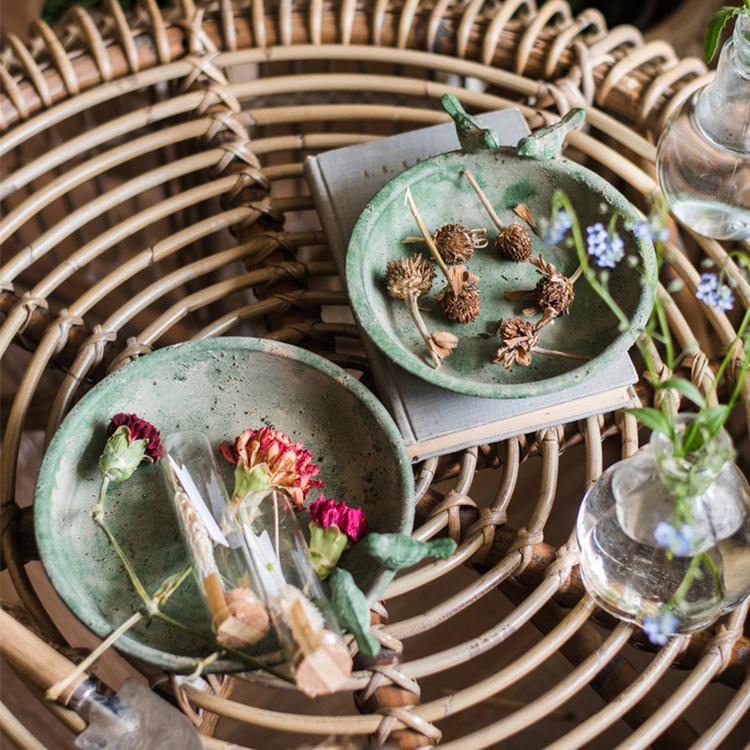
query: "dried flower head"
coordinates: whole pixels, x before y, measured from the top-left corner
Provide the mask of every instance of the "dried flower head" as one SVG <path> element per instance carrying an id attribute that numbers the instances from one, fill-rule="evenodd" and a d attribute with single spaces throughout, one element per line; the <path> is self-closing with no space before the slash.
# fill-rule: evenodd
<path id="1" fill-rule="evenodd" d="M 524 262 L 528 261 L 532 254 L 532 239 L 528 229 L 519 223 L 515 222 L 500 229 L 495 241 L 495 245 L 504 257 L 515 262 Z"/>
<path id="2" fill-rule="evenodd" d="M 366 533 L 367 525 L 364 510 L 350 506 L 344 501 L 339 501 L 320 495 L 309 507 L 312 522 L 317 523 L 321 528 L 326 529 L 334 525 L 354 543 Z"/>
<path id="3" fill-rule="evenodd" d="M 433 239 L 439 253 L 445 262 L 451 265 L 463 262 L 472 257 L 478 248 L 485 247 L 487 243 L 485 238 L 486 230 L 471 230 L 460 224 L 446 224 L 434 232 Z"/>
<path id="4" fill-rule="evenodd" d="M 529 366 L 532 361 L 531 351 L 539 341 L 540 329 L 531 321 L 516 317 L 500 321 L 498 335 L 502 342 L 493 361 L 502 365 L 507 369 L 511 369 L 513 365 Z"/>
<path id="5" fill-rule="evenodd" d="M 104 482 L 122 482 L 129 478 L 143 461 L 156 462 L 163 456 L 164 452 L 158 429 L 135 414 L 117 413 L 111 419 L 108 428 L 108 438 L 99 459 L 99 468 Z M 101 511 L 101 500 L 99 506 Z"/>
<path id="6" fill-rule="evenodd" d="M 390 261 L 387 266 L 385 276 L 388 294 L 394 298 L 405 299 L 413 295 L 421 296 L 427 293 L 431 288 L 435 274 L 434 267 L 418 252 L 408 258 L 402 258 Z"/>
<path id="7" fill-rule="evenodd" d="M 287 490 L 296 510 L 300 510 L 309 489 L 315 487 L 322 487 L 322 482 L 315 478 L 319 472 L 317 465 L 312 462 L 312 455 L 301 442 L 295 443 L 284 433 L 265 426 L 259 429 L 249 429 L 242 432 L 233 443 L 223 442 L 219 449 L 225 458 L 236 465 L 234 497 L 236 501 L 241 501 L 248 493 L 273 487 Z"/>
<path id="8" fill-rule="evenodd" d="M 552 276 L 544 276 L 538 282 L 535 291 L 537 306 L 542 309 L 552 309 L 557 314 L 566 313 L 574 297 L 573 287 L 565 276 L 558 274 Z"/>
<path id="9" fill-rule="evenodd" d="M 575 296 L 572 282 L 569 278 L 558 272 L 554 265 L 545 261 L 540 255 L 530 261 L 542 272 L 542 277 L 538 282 L 535 289 L 536 304 L 542 310 L 550 310 L 559 315 L 567 312 Z"/>
<path id="10" fill-rule="evenodd" d="M 146 442 L 146 446 L 143 460 L 156 463 L 164 454 L 164 449 L 161 442 L 159 430 L 154 425 L 132 413 L 117 413 L 111 419 L 107 430 L 108 436 L 112 436 L 117 429 L 123 426 L 127 428 L 129 434 L 128 438 L 131 443 L 141 439 Z"/>
<path id="11" fill-rule="evenodd" d="M 478 288 L 474 285 L 466 285 L 457 295 L 449 288 L 445 289 L 441 299 L 442 308 L 444 313 L 451 321 L 463 324 L 469 323 L 473 321 L 478 317 L 480 310 L 480 300 Z"/>

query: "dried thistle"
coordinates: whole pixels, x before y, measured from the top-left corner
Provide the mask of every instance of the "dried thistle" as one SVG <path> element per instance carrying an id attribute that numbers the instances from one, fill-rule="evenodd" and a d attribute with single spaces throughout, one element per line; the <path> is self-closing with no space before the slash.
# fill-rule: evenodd
<path id="1" fill-rule="evenodd" d="M 476 284 L 479 277 L 466 270 L 462 264 L 449 269 L 449 285 L 444 288 L 439 295 L 443 312 L 451 321 L 464 324 L 474 321 L 478 317 L 480 310 L 480 303 L 479 290 Z M 457 293 L 453 290 L 458 287 L 460 291 Z"/>
<path id="2" fill-rule="evenodd" d="M 518 317 L 500 321 L 497 333 L 502 342 L 493 361 L 494 363 L 501 364 L 508 370 L 512 369 L 513 365 L 528 366 L 532 363 L 532 353 L 536 352 L 543 355 L 558 356 L 580 360 L 588 360 L 590 357 L 539 347 L 539 341 L 542 330 L 548 325 L 554 324 L 557 315 L 552 309 L 546 308 L 540 321 L 534 322 Z"/>
<path id="3" fill-rule="evenodd" d="M 466 261 L 474 255 L 477 249 L 487 246 L 486 229 L 471 230 L 460 224 L 447 224 L 437 229 L 432 238 L 440 254 L 447 264 L 452 265 Z"/>
<path id="4" fill-rule="evenodd" d="M 495 245 L 504 257 L 515 262 L 525 262 L 530 259 L 533 251 L 532 241 L 528 230 L 519 223 L 513 223 L 500 230 L 495 240 Z"/>
<path id="5" fill-rule="evenodd" d="M 431 290 L 435 274 L 434 267 L 418 253 L 408 258 L 401 258 L 390 261 L 386 268 L 385 278 L 388 294 L 395 298 L 403 300 L 430 354 L 434 368 L 439 368 L 443 359 L 451 353 L 453 347 L 443 354 L 440 347 L 436 347 L 432 337 L 425 324 L 418 306 L 418 299 Z"/>
<path id="6" fill-rule="evenodd" d="M 557 315 L 567 313 L 575 296 L 573 286 L 573 281 L 563 274 L 559 272 L 553 264 L 546 262 L 540 254 L 530 261 L 542 274 L 535 288 L 535 297 L 537 306 L 543 311 L 550 309 Z"/>
<path id="7" fill-rule="evenodd" d="M 522 225 L 516 222 L 506 226 L 499 217 L 492 206 L 488 198 L 477 182 L 473 175 L 467 168 L 461 171 L 469 182 L 498 230 L 498 234 L 495 241 L 495 245 L 503 256 L 510 260 L 517 262 L 525 262 L 532 256 L 532 240 L 529 231 Z"/>
<path id="8" fill-rule="evenodd" d="M 517 317 L 501 321 L 497 333 L 503 343 L 497 352 L 494 362 L 502 365 L 506 369 L 510 370 L 514 364 L 522 366 L 529 366 L 532 361 L 531 352 L 538 342 L 540 335 L 540 330 L 535 323 L 521 318 Z"/>
<path id="9" fill-rule="evenodd" d="M 393 297 L 404 300 L 415 293 L 418 297 L 424 295 L 431 289 L 435 274 L 434 267 L 420 255 L 417 253 L 408 258 L 391 260 L 387 265 L 385 276 L 388 294 Z"/>

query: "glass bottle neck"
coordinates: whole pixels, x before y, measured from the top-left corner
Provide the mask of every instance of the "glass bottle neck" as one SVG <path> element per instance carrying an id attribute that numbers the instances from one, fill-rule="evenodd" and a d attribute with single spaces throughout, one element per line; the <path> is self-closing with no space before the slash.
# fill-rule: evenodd
<path id="1" fill-rule="evenodd" d="M 695 94 L 695 119 L 707 137 L 724 147 L 741 151 L 750 151 L 750 16 L 743 13 L 737 17 L 732 38 L 726 42 L 722 49 L 714 80 Z"/>
<path id="2" fill-rule="evenodd" d="M 697 453 L 686 456 L 675 455 L 674 445 L 668 436 L 659 432 L 652 433 L 650 445 L 653 450 L 657 473 L 664 488 L 673 496 L 692 497 L 700 495 L 713 483 L 727 462 L 733 459 L 734 453 L 732 442 L 728 433 L 723 428 L 714 438 L 706 443 Z M 688 428 L 695 415 L 677 415 L 676 420 L 676 429 L 680 432 Z"/>

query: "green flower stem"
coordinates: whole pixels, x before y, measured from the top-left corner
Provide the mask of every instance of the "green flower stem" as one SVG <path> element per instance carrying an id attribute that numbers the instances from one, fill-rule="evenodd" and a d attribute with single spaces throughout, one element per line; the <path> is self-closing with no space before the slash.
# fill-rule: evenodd
<path id="1" fill-rule="evenodd" d="M 121 563 L 127 574 L 135 590 L 141 599 L 144 605 L 148 605 L 151 599 L 129 560 L 103 518 L 99 513 L 97 508 L 93 514 L 93 519 L 105 533 L 112 547 L 119 558 Z"/>
<path id="2" fill-rule="evenodd" d="M 715 562 L 707 552 L 702 552 L 693 557 L 690 562 L 683 578 L 680 584 L 670 599 L 667 603 L 670 606 L 680 608 L 691 586 L 696 578 L 700 578 L 700 569 L 701 563 L 705 563 L 711 574 L 718 585 L 721 586 L 721 576 Z"/>
<path id="3" fill-rule="evenodd" d="M 94 513 L 103 516 L 106 497 L 110 480 L 106 475 L 102 474 L 102 478 L 99 491 L 97 504 Z"/>
<path id="4" fill-rule="evenodd" d="M 681 582 L 670 599 L 669 604 L 681 607 L 683 601 L 695 579 L 699 576 L 700 566 L 705 553 L 702 553 L 693 557 L 690 562 L 683 578 Z"/>

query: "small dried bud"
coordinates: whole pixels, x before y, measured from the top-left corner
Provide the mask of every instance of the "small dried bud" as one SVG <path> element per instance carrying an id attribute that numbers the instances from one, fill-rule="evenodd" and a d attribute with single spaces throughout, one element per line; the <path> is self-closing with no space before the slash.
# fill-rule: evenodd
<path id="1" fill-rule="evenodd" d="M 430 342 L 430 347 L 441 360 L 449 356 L 457 346 L 459 342 L 459 338 L 450 332 L 442 331 L 438 331 L 432 334 Z"/>
<path id="2" fill-rule="evenodd" d="M 412 295 L 421 296 L 427 293 L 431 288 L 435 273 L 434 267 L 421 255 L 417 253 L 410 257 L 390 261 L 387 266 L 385 276 L 388 294 L 393 297 L 401 299 L 406 299 Z"/>
<path id="3" fill-rule="evenodd" d="M 573 287 L 569 280 L 564 275 L 557 273 L 548 276 L 544 276 L 538 281 L 535 292 L 537 306 L 542 310 L 550 309 L 559 315 L 567 312 L 574 297 Z"/>
<path id="4" fill-rule="evenodd" d="M 477 248 L 487 244 L 482 238 L 484 233 L 480 230 L 472 231 L 460 224 L 447 224 L 437 229 L 433 236 L 433 240 L 443 260 L 450 265 L 466 261 L 474 255 Z"/>
<path id="5" fill-rule="evenodd" d="M 452 290 L 447 288 L 444 292 L 441 300 L 443 312 L 451 321 L 463 324 L 469 323 L 473 321 L 478 317 L 480 310 L 480 303 L 479 290 L 473 285 L 467 285 L 456 295 Z"/>
<path id="6" fill-rule="evenodd" d="M 532 256 L 532 240 L 529 232 L 524 226 L 519 223 L 513 223 L 500 229 L 495 241 L 495 245 L 504 257 L 515 262 L 526 262 Z"/>

